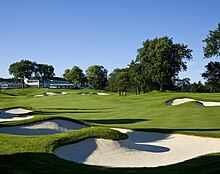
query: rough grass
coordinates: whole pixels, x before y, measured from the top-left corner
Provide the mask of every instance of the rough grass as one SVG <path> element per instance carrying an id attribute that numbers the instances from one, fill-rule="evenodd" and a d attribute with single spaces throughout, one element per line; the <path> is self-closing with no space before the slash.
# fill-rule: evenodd
<path id="1" fill-rule="evenodd" d="M 206 101 L 220 101 L 220 93 L 210 94 L 184 93 L 163 93 L 155 92 L 138 96 L 132 95 L 125 97 L 119 97 L 115 92 L 108 96 L 104 96 L 90 95 L 82 96 L 77 93 L 80 91 L 68 90 L 30 89 L 18 89 L 16 90 L 2 90 L 0 94 L 0 109 L 7 108 L 20 107 L 29 108 L 34 111 L 35 118 L 28 120 L 10 123 L 1 123 L 0 126 L 6 126 L 24 124 L 37 121 L 55 118 L 63 118 L 93 125 L 112 127 L 118 127 L 150 131 L 156 131 L 172 133 L 174 132 L 204 136 L 220 137 L 220 128 L 219 124 L 220 120 L 220 107 L 207 107 L 199 106 L 194 102 L 189 103 L 177 106 L 167 106 L 166 102 L 172 99 L 186 97 Z M 18 136 L 6 134 L 0 134 L 0 167 L 1 173 L 115 173 L 209 173 L 220 173 L 220 154 L 207 155 L 178 164 L 164 167 L 135 169 L 117 169 L 87 166 L 78 164 L 61 159 L 52 154 L 54 148 L 67 144 L 76 142 L 91 137 L 114 139 L 122 139 L 126 138 L 124 135 L 110 129 L 97 127 L 98 128 L 89 128 L 52 135 L 38 136 Z M 55 92 L 62 91 L 67 92 L 67 95 L 36 97 L 33 95 L 42 94 L 47 91 Z M 85 90 L 82 92 L 90 92 Z"/>

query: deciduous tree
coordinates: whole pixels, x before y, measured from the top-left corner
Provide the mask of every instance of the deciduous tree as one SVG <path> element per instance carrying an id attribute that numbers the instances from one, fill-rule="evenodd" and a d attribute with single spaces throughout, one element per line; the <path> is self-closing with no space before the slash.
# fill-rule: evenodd
<path id="1" fill-rule="evenodd" d="M 21 60 L 20 62 L 16 62 L 10 65 L 9 70 L 9 74 L 13 75 L 15 79 L 21 79 L 23 83 L 23 88 L 24 86 L 24 79 L 27 78 L 31 78 L 35 70 L 34 62 L 27 60 Z"/>
<path id="2" fill-rule="evenodd" d="M 187 48 L 189 46 L 182 44 L 178 44 L 180 43 L 175 44 L 172 42 L 174 41 L 166 36 L 161 38 L 156 38 L 152 40 L 147 39 L 143 44 L 142 48 L 138 49 L 138 54 L 136 58 L 136 62 L 139 63 L 145 67 L 145 69 L 151 78 L 153 82 L 157 82 L 160 86 L 160 91 L 164 90 L 163 89 L 163 86 L 171 81 L 176 76 L 177 76 L 180 71 L 183 71 L 187 69 L 186 63 L 185 60 L 189 60 L 193 58 L 191 54 L 192 50 Z"/>
<path id="3" fill-rule="evenodd" d="M 100 89 L 98 90 L 104 89 L 107 85 L 107 71 L 103 66 L 97 65 L 92 65 L 94 66 L 90 66 L 86 71 L 86 76 L 88 80 L 88 83 L 93 86 L 94 89 Z"/>
<path id="4" fill-rule="evenodd" d="M 203 47 L 204 52 L 204 56 L 205 58 L 209 58 L 215 56 L 220 56 L 220 22 L 217 29 L 213 31 L 209 31 L 209 35 L 202 41 L 206 43 L 206 45 L 207 46 Z"/>
<path id="5" fill-rule="evenodd" d="M 209 64 L 205 66 L 206 70 L 202 75 L 203 78 L 206 79 L 208 84 L 211 85 L 211 89 L 210 92 L 215 92 L 215 89 L 217 85 L 220 85 L 220 63 L 218 62 L 209 62 L 211 63 L 207 63 Z"/>
<path id="6" fill-rule="evenodd" d="M 86 80 L 85 75 L 83 72 L 84 71 L 77 66 L 74 66 L 71 70 L 67 69 L 65 71 L 63 75 L 65 79 L 71 82 L 76 85 L 79 84 L 85 84 Z"/>
<path id="7" fill-rule="evenodd" d="M 39 64 L 35 63 L 35 76 L 40 79 L 41 79 L 43 83 L 43 88 L 44 86 L 44 81 L 49 79 L 55 75 L 54 71 L 54 67 L 51 65 L 43 64 Z"/>

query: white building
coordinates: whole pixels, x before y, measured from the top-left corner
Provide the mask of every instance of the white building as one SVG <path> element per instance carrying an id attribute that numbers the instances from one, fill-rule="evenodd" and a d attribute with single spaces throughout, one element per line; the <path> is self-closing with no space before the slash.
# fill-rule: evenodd
<path id="1" fill-rule="evenodd" d="M 25 81 L 24 81 L 27 87 L 46 88 L 68 88 L 72 89 L 74 86 L 73 84 L 68 81 L 65 80 L 65 79 L 58 77 L 53 77 L 48 80 L 41 81 L 36 79 L 25 79 Z"/>
<path id="2" fill-rule="evenodd" d="M 30 79 L 25 79 L 24 82 L 26 85 L 26 87 L 34 87 L 39 88 L 40 86 L 40 81 L 38 80 L 32 79 L 28 80 Z"/>
<path id="3" fill-rule="evenodd" d="M 24 82 L 24 87 L 28 87 L 39 88 L 66 88 L 70 89 L 74 88 L 74 85 L 70 82 L 65 80 L 65 79 L 58 77 L 53 77 L 48 80 L 44 80 L 44 81 L 36 79 L 25 79 Z M 0 88 L 3 89 L 20 88 L 22 88 L 23 87 L 23 83 L 22 82 L 16 81 L 13 79 L 0 79 Z"/>
<path id="4" fill-rule="evenodd" d="M 22 88 L 23 86 L 23 84 L 21 82 L 17 81 L 16 81 L 13 79 L 0 79 L 0 88 L 3 89 L 7 89 L 18 88 Z"/>

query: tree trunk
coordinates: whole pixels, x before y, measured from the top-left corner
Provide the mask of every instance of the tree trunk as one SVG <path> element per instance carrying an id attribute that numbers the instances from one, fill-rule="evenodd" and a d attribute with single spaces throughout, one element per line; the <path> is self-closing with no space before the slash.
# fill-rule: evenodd
<path id="1" fill-rule="evenodd" d="M 121 96 L 121 91 L 119 89 L 118 93 L 119 91 L 119 96 Z"/>
<path id="2" fill-rule="evenodd" d="M 141 88 L 137 87 L 135 93 L 137 94 L 135 95 L 140 95 L 140 89 Z"/>
<path id="3" fill-rule="evenodd" d="M 24 80 L 24 79 L 22 79 L 22 88 L 24 88 L 24 83 L 25 85 Z"/>
<path id="4" fill-rule="evenodd" d="M 214 84 L 212 85 L 211 86 L 210 92 L 213 93 L 214 91 Z"/>
<path id="5" fill-rule="evenodd" d="M 160 84 L 160 92 L 164 91 L 163 90 L 163 86 L 161 82 Z"/>

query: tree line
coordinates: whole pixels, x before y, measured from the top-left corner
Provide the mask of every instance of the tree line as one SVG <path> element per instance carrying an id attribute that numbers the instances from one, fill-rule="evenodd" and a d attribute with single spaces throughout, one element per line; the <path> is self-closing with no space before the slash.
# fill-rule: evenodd
<path id="1" fill-rule="evenodd" d="M 66 69 L 64 72 L 63 77 L 74 84 L 89 85 L 98 90 L 104 89 L 110 91 L 117 91 L 121 95 L 125 95 L 129 92 L 135 92 L 136 94 L 145 93 L 154 90 L 162 91 L 166 90 L 200 92 L 214 92 L 220 90 L 220 62 L 211 62 L 205 66 L 206 70 L 201 76 L 206 80 L 204 86 L 201 82 L 190 84 L 190 78 L 180 79 L 178 77 L 179 72 L 187 70 L 187 61 L 192 60 L 192 50 L 187 47 L 189 46 L 181 43 L 174 43 L 172 38 L 165 36 L 164 37 L 152 39 L 153 40 L 148 39 L 142 43 L 142 47 L 138 49 L 136 58 L 130 62 L 128 66 L 124 68 L 116 68 L 108 76 L 108 72 L 102 65 L 94 65 L 89 67 L 84 74 L 82 69 L 76 65 L 71 69 Z M 54 76 L 54 69 L 52 65 L 40 64 L 26 60 L 22 60 L 19 62 L 13 63 L 9 68 L 9 73 L 13 75 L 16 79 L 19 78 L 21 79 L 35 77 L 44 80 Z M 217 29 L 213 31 L 209 31 L 209 35 L 202 41 L 206 44 L 204 48 L 204 58 L 216 57 L 220 57 L 220 24 L 219 22 Z"/>

